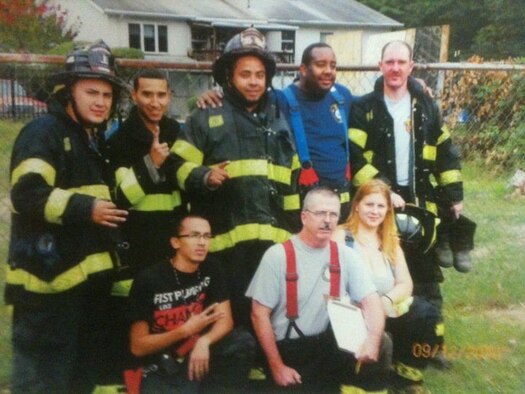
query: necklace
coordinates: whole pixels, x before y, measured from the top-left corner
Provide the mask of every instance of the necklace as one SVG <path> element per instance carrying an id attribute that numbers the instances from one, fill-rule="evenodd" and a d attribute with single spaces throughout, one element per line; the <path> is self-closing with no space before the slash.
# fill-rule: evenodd
<path id="1" fill-rule="evenodd" d="M 182 290 L 182 287 L 178 272 L 173 262 L 173 260 L 170 260 L 172 267 L 173 272 L 177 286 L 178 290 Z M 199 285 L 201 281 L 201 277 L 200 268 L 198 268 L 195 272 L 187 274 L 192 274 L 196 273 L 197 275 L 197 282 Z M 186 297 L 184 297 L 183 301 L 186 306 L 188 302 L 188 301 Z"/>

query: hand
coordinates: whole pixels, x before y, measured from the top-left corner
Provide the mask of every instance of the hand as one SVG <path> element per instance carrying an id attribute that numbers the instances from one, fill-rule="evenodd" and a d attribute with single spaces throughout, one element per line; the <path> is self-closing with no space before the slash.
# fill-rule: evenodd
<path id="1" fill-rule="evenodd" d="M 404 210 L 406 203 L 404 199 L 398 194 L 394 192 L 391 192 L 391 200 L 394 207 L 395 208 L 400 208 L 403 210 Z"/>
<path id="2" fill-rule="evenodd" d="M 153 134 L 153 141 L 149 153 L 152 160 L 156 167 L 160 168 L 166 159 L 169 155 L 169 148 L 167 143 L 159 143 L 159 136 L 160 132 L 157 126 L 157 130 Z"/>
<path id="3" fill-rule="evenodd" d="M 379 356 L 379 349 L 380 343 L 377 341 L 371 339 L 369 335 L 362 346 L 357 358 L 358 361 L 362 363 L 372 363 L 377 361 Z"/>
<path id="4" fill-rule="evenodd" d="M 463 207 L 463 202 L 456 202 L 458 203 L 454 203 L 451 208 L 452 213 L 455 218 L 455 219 L 459 219 L 460 216 L 463 210 L 464 206 Z"/>
<path id="5" fill-rule="evenodd" d="M 91 219 L 94 223 L 109 227 L 117 227 L 117 225 L 125 222 L 128 212 L 124 210 L 117 209 L 116 205 L 112 202 L 106 200 L 96 199 L 93 205 L 91 215 Z"/>
<path id="6" fill-rule="evenodd" d="M 209 105 L 211 108 L 222 107 L 222 101 L 223 95 L 221 92 L 213 90 L 209 90 L 201 94 L 201 96 L 197 99 L 196 104 L 198 108 L 203 109 L 207 108 Z"/>
<path id="7" fill-rule="evenodd" d="M 219 303 L 214 303 L 200 313 L 194 314 L 185 322 L 183 326 L 186 331 L 188 337 L 201 332 L 205 328 L 209 325 L 213 323 L 224 316 L 224 312 L 216 312 L 215 309 Z"/>
<path id="8" fill-rule="evenodd" d="M 188 377 L 190 381 L 197 380 L 195 381 L 200 381 L 208 374 L 209 370 L 209 361 L 210 357 L 209 346 L 209 342 L 208 338 L 204 337 L 200 337 L 197 341 L 189 357 L 188 370 Z"/>
<path id="9" fill-rule="evenodd" d="M 230 178 L 228 172 L 224 169 L 231 161 L 224 161 L 213 167 L 212 167 L 207 179 L 207 185 L 211 188 L 216 188 L 222 185 L 224 181 Z"/>
<path id="10" fill-rule="evenodd" d="M 299 373 L 294 369 L 289 367 L 283 364 L 278 367 L 272 369 L 272 375 L 274 380 L 277 385 L 283 387 L 290 386 L 302 383 L 301 377 Z"/>

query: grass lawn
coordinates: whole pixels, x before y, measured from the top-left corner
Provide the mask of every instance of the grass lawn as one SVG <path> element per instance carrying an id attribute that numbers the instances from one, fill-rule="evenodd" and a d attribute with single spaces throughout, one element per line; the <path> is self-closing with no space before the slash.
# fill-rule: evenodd
<path id="1" fill-rule="evenodd" d="M 505 186 L 509 175 L 491 174 L 482 165 L 466 165 L 464 172 L 466 187 L 466 215 L 477 222 L 476 247 L 472 255 L 475 263 L 473 271 L 467 274 L 460 274 L 452 268 L 445 270 L 446 279 L 442 289 L 445 299 L 446 347 L 448 356 L 453 362 L 453 369 L 443 372 L 430 369 L 425 373 L 427 386 L 434 393 L 525 393 L 525 290 L 525 273 L 523 251 L 525 247 L 525 198 L 508 199 L 509 191 Z M 9 218 L 6 199 L 8 191 L 8 165 L 12 142 L 21 123 L 0 121 L 2 136 L 0 163 L 1 168 L 0 187 L 0 209 L 3 219 L 0 226 L 0 256 L 4 262 L 8 239 Z M 0 302 L 0 392 L 7 392 L 10 361 L 10 318 L 7 308 Z M 0 272 L 0 292 L 3 290 L 5 264 Z"/>

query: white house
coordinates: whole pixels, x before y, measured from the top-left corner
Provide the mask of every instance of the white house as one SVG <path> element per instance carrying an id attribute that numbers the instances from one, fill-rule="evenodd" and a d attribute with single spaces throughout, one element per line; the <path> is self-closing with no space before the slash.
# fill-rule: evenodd
<path id="1" fill-rule="evenodd" d="M 347 47 L 352 56 L 344 58 L 359 64 L 362 60 L 362 48 L 371 35 L 400 29 L 404 25 L 354 0 L 332 0 L 328 1 L 310 0 L 156 0 L 152 1 L 134 0 L 52 0 L 68 12 L 68 19 L 81 27 L 75 40 L 90 41 L 101 38 L 112 47 L 131 47 L 141 49 L 149 60 L 164 60 L 172 62 L 190 62 L 198 60 L 213 60 L 220 52 L 229 38 L 241 30 L 252 25 L 265 33 L 269 48 L 281 62 L 299 64 L 302 52 L 308 44 L 320 41 L 330 41 L 338 36 L 346 42 L 346 35 L 351 34 L 351 43 Z"/>

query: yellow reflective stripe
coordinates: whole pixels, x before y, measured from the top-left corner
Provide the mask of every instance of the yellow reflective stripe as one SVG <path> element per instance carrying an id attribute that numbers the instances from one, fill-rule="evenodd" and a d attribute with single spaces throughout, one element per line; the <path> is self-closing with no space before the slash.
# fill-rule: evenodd
<path id="1" fill-rule="evenodd" d="M 109 189 L 107 185 L 99 184 L 101 185 L 86 185 L 74 188 L 66 189 L 70 192 L 87 195 L 97 198 L 110 200 L 111 198 Z"/>
<path id="2" fill-rule="evenodd" d="M 62 216 L 64 213 L 70 198 L 75 194 L 82 194 L 92 196 L 92 197 L 110 200 L 110 195 L 109 188 L 105 185 L 85 185 L 80 187 L 67 189 L 67 190 L 56 188 L 50 194 L 44 208 L 44 217 L 49 223 L 62 224 Z"/>
<path id="3" fill-rule="evenodd" d="M 198 167 L 199 165 L 192 162 L 186 162 L 182 165 L 181 165 L 177 171 L 176 175 L 179 186 L 182 190 L 186 190 L 185 187 L 185 183 L 190 174 L 192 170 Z"/>
<path id="4" fill-rule="evenodd" d="M 62 216 L 65 211 L 67 205 L 69 201 L 73 194 L 71 191 L 56 188 L 52 191 L 49 196 L 45 205 L 44 210 L 44 216 L 47 221 L 51 223 L 58 224 L 62 224 Z"/>
<path id="5" fill-rule="evenodd" d="M 402 377 L 415 382 L 418 382 L 423 380 L 423 373 L 420 369 L 412 367 L 400 362 L 396 362 L 393 366 L 394 370 L 396 374 Z"/>
<path id="6" fill-rule="evenodd" d="M 139 201 L 140 202 L 133 206 L 133 210 L 138 211 L 150 212 L 153 211 L 171 211 L 176 207 L 181 205 L 181 196 L 179 191 L 175 191 L 171 194 L 155 194 L 147 195 Z"/>
<path id="7" fill-rule="evenodd" d="M 340 193 L 339 198 L 340 196 L 340 204 L 345 203 L 350 201 L 350 193 L 348 192 L 342 192 L 344 193 Z"/>
<path id="8" fill-rule="evenodd" d="M 444 323 L 437 323 L 435 327 L 435 332 L 436 336 L 444 336 L 445 332 L 445 327 Z"/>
<path id="9" fill-rule="evenodd" d="M 128 171 L 128 168 L 126 167 L 120 167 L 116 170 L 115 175 L 117 185 L 119 185 L 124 179 Z"/>
<path id="10" fill-rule="evenodd" d="M 118 176 L 122 178 L 122 180 L 119 185 L 119 187 L 129 202 L 133 205 L 137 204 L 146 195 L 139 182 L 133 169 L 131 168 L 128 168 L 120 170 L 119 168 Z"/>
<path id="11" fill-rule="evenodd" d="M 295 154 L 292 159 L 292 167 L 291 165 L 292 170 L 295 170 L 301 168 L 301 166 L 298 155 L 296 154 Z"/>
<path id="12" fill-rule="evenodd" d="M 284 196 L 283 200 L 283 209 L 286 210 L 296 210 L 300 209 L 300 196 L 297 194 L 293 194 L 295 195 L 290 195 Z"/>
<path id="13" fill-rule="evenodd" d="M 424 145 L 423 150 L 423 159 L 426 160 L 431 161 L 435 161 L 436 159 L 437 154 L 437 150 L 436 146 L 430 145 Z"/>
<path id="14" fill-rule="evenodd" d="M 387 390 L 371 391 L 365 390 L 361 388 L 355 386 L 349 385 L 344 385 L 344 384 L 340 386 L 340 394 L 387 394 Z"/>
<path id="15" fill-rule="evenodd" d="M 268 179 L 277 182 L 288 185 L 292 184 L 291 183 L 291 169 L 279 165 L 268 163 Z"/>
<path id="16" fill-rule="evenodd" d="M 98 385 L 93 389 L 92 394 L 118 394 L 127 393 L 127 389 L 125 385 L 117 384 L 113 385 Z"/>
<path id="17" fill-rule="evenodd" d="M 448 170 L 450 171 L 446 171 L 439 174 L 439 184 L 442 186 L 447 185 L 452 183 L 461 182 L 462 180 L 461 172 L 458 170 Z"/>
<path id="18" fill-rule="evenodd" d="M 114 282 L 112 286 L 111 293 L 112 296 L 125 297 L 129 296 L 129 294 L 133 281 L 133 279 L 125 279 L 127 280 L 123 280 L 115 282 Z"/>
<path id="19" fill-rule="evenodd" d="M 444 125 L 441 130 L 442 132 L 438 139 L 436 144 L 439 145 L 445 141 L 450 138 L 450 133 L 447 126 L 445 125 Z"/>
<path id="20" fill-rule="evenodd" d="M 437 204 L 433 202 L 427 201 L 426 204 L 426 210 L 430 211 L 431 212 L 437 216 L 438 215 Z"/>
<path id="21" fill-rule="evenodd" d="M 367 140 L 367 133 L 363 130 L 355 128 L 350 128 L 349 131 L 348 135 L 350 140 L 359 146 L 363 149 L 365 148 Z"/>
<path id="22" fill-rule="evenodd" d="M 196 147 L 188 142 L 183 140 L 178 140 L 172 145 L 171 152 L 176 154 L 182 158 L 186 161 L 192 162 L 197 164 L 202 165 L 204 157 L 203 153 Z"/>
<path id="23" fill-rule="evenodd" d="M 267 160 L 237 160 L 229 163 L 225 168 L 231 178 L 246 176 L 268 176 L 268 164 Z"/>
<path id="24" fill-rule="evenodd" d="M 210 247 L 210 252 L 215 252 L 224 250 L 232 247 L 240 242 L 252 240 L 266 240 L 278 243 L 286 241 L 291 235 L 288 231 L 274 227 L 269 224 L 246 224 L 237 226 L 229 232 L 215 236 Z"/>
<path id="25" fill-rule="evenodd" d="M 291 181 L 291 170 L 283 166 L 272 164 L 263 159 L 251 159 L 249 160 L 238 160 L 230 162 L 225 168 L 231 178 L 235 178 L 247 176 L 264 176 L 271 180 L 289 185 Z"/>
<path id="26" fill-rule="evenodd" d="M 28 174 L 33 173 L 41 175 L 45 181 L 48 185 L 53 186 L 55 182 L 56 176 L 56 171 L 50 164 L 45 161 L 41 159 L 34 158 L 30 158 L 23 161 L 14 169 L 11 175 L 11 186 L 14 186 L 22 176 Z"/>
<path id="27" fill-rule="evenodd" d="M 370 163 L 371 163 L 374 155 L 374 151 L 372 150 L 370 150 L 365 152 L 364 151 L 363 155 L 367 162 Z"/>
<path id="28" fill-rule="evenodd" d="M 366 182 L 367 181 L 374 178 L 376 174 L 380 173 L 379 172 L 375 167 L 370 164 L 367 164 L 361 168 L 354 176 L 353 180 L 353 184 L 356 186 L 360 186 Z"/>
<path id="29" fill-rule="evenodd" d="M 89 275 L 111 269 L 113 268 L 113 264 L 110 254 L 107 252 L 93 254 L 88 256 L 82 261 L 67 271 L 58 276 L 50 282 L 47 282 L 22 269 L 8 269 L 6 278 L 6 282 L 11 285 L 19 285 L 24 287 L 28 291 L 41 294 L 51 294 L 63 292 L 72 288 L 87 280 Z"/>

